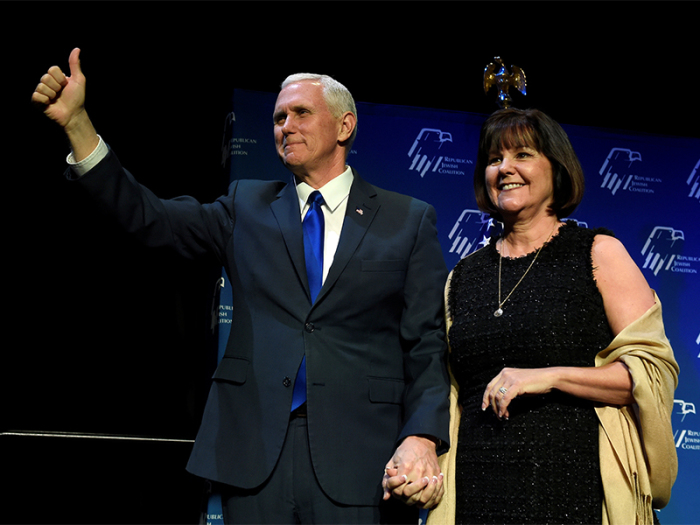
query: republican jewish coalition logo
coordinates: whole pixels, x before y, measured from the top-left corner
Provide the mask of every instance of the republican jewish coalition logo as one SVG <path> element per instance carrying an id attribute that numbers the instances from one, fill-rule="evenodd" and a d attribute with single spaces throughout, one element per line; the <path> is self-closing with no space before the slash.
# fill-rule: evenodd
<path id="1" fill-rule="evenodd" d="M 489 217 L 489 215 L 484 213 L 479 210 L 464 209 L 451 230 L 448 237 L 451 242 L 449 253 L 456 253 L 461 259 L 477 249 L 488 244 L 492 235 L 499 229 L 500 224 Z"/>
<path id="2" fill-rule="evenodd" d="M 674 266 L 674 261 L 679 255 L 683 247 L 684 235 L 683 231 L 667 227 L 656 226 L 647 239 L 641 252 L 645 257 L 643 268 L 651 270 L 656 276 L 660 270 L 671 270 Z"/>
<path id="3" fill-rule="evenodd" d="M 645 175 L 640 175 L 636 173 L 638 167 L 642 160 L 641 153 L 624 148 L 612 148 L 598 173 L 604 177 L 600 187 L 609 189 L 614 196 L 620 190 L 635 193 L 642 193 L 653 194 L 656 190 L 655 186 L 663 182 L 661 178 Z"/>
<path id="4" fill-rule="evenodd" d="M 700 451 L 700 431 L 692 430 L 687 428 L 681 429 L 677 428 L 674 432 L 674 439 L 676 447 L 685 450 Z M 678 408 L 674 410 L 673 415 L 682 415 L 682 418 L 678 425 L 684 422 L 685 419 L 688 414 L 696 415 L 696 411 L 694 403 L 683 401 L 685 400 L 674 399 L 674 408 L 677 404 Z"/>
<path id="5" fill-rule="evenodd" d="M 419 133 L 409 151 L 408 155 L 411 159 L 411 164 L 409 169 L 418 171 L 422 178 L 432 168 L 433 173 L 438 170 L 444 158 L 444 151 L 442 151 L 442 147 L 445 142 L 452 142 L 452 135 L 439 129 L 423 128 Z"/>
<path id="6" fill-rule="evenodd" d="M 257 138 L 234 137 L 234 125 L 236 121 L 236 116 L 234 112 L 230 112 L 226 117 L 225 121 L 221 152 L 221 165 L 225 166 L 232 156 L 248 156 L 251 148 L 258 144 Z"/>
<path id="7" fill-rule="evenodd" d="M 687 184 L 690 188 L 689 197 L 694 198 L 700 201 L 700 161 L 699 159 L 694 168 L 690 174 L 687 180 Z"/>
<path id="8" fill-rule="evenodd" d="M 609 189 L 613 195 L 622 187 L 623 190 L 628 189 L 633 178 L 634 174 L 632 173 L 633 163 L 642 160 L 640 153 L 628 149 L 618 148 L 612 148 L 598 173 L 603 177 L 601 187 Z"/>
<path id="9" fill-rule="evenodd" d="M 684 400 L 674 399 L 674 405 L 679 405 L 677 414 L 681 414 L 682 416 L 681 422 L 684 421 L 687 414 L 696 414 L 695 404 L 690 402 L 685 402 Z"/>

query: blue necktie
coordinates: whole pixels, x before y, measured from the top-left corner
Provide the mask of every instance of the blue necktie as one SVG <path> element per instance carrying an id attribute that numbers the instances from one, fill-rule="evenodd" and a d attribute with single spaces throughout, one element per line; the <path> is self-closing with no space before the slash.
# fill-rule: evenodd
<path id="1" fill-rule="evenodd" d="M 314 190 L 309 197 L 309 209 L 303 220 L 303 232 L 306 267 L 312 305 L 315 300 L 322 286 L 323 276 L 324 217 L 321 207 L 324 201 L 320 192 Z M 293 390 L 292 411 L 302 405 L 306 400 L 306 378 L 305 355 L 297 374 Z"/>

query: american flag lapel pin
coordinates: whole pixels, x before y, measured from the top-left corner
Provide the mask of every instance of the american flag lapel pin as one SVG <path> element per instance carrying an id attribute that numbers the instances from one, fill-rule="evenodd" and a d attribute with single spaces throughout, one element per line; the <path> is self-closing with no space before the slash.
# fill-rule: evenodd
<path id="1" fill-rule="evenodd" d="M 355 211 L 360 215 L 362 216 L 364 212 L 360 207 L 357 207 Z"/>

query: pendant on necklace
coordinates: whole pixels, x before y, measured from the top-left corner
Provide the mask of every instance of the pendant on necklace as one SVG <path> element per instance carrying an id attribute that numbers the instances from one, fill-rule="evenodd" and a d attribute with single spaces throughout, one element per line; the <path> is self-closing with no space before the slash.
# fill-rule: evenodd
<path id="1" fill-rule="evenodd" d="M 501 309 L 500 307 L 494 312 L 494 316 L 496 317 L 500 317 L 503 313 L 502 307 Z"/>

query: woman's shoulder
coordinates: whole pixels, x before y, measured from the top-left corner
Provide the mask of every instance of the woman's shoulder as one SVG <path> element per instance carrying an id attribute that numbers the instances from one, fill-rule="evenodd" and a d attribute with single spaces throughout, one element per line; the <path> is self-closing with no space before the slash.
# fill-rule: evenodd
<path id="1" fill-rule="evenodd" d="M 615 237 L 604 234 L 597 234 L 594 238 L 591 250 L 593 258 L 600 263 L 605 264 L 622 261 L 621 257 L 630 260 L 627 262 L 632 262 L 627 249 L 621 241 Z"/>
<path id="2" fill-rule="evenodd" d="M 570 219 L 564 221 L 564 226 L 560 232 L 566 235 L 587 237 L 592 238 L 598 236 L 605 236 L 613 238 L 616 236 L 613 231 L 605 227 L 598 227 L 590 228 L 586 225 Z"/>
<path id="3" fill-rule="evenodd" d="M 561 228 L 558 236 L 562 242 L 557 244 L 560 248 L 568 251 L 577 245 L 585 253 L 590 253 L 599 245 L 603 245 L 603 249 L 608 246 L 621 246 L 622 244 L 615 236 L 614 232 L 608 228 L 602 227 L 590 228 L 575 221 L 565 221 L 565 225 Z"/>

